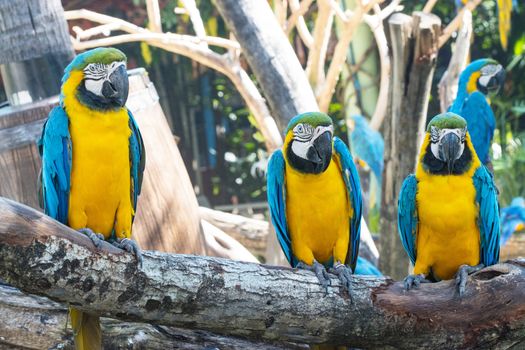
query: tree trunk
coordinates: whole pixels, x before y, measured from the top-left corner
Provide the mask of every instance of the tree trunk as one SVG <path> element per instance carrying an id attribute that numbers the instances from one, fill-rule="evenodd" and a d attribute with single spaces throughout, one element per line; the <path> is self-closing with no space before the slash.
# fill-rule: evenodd
<path id="1" fill-rule="evenodd" d="M 383 278 L 355 276 L 351 281 L 351 299 L 334 276 L 326 294 L 314 274 L 308 271 L 274 267 L 215 258 L 145 252 L 143 266 L 138 266 L 133 256 L 107 244 L 97 250 L 87 237 L 62 225 L 37 211 L 6 199 L 0 199 L 0 277 L 25 292 L 48 296 L 55 301 L 66 302 L 81 310 L 130 321 L 148 322 L 259 340 L 341 344 L 362 348 L 444 349 L 459 348 L 492 349 L 525 346 L 525 260 L 518 260 L 486 268 L 470 277 L 465 297 L 459 298 L 453 280 L 427 284 L 409 292 L 404 291 L 402 284 Z"/>
<path id="2" fill-rule="evenodd" d="M 60 0 L 0 0 L 0 16 L 1 20 L 0 31 L 0 70 L 8 99 L 11 105 L 17 105 L 29 103 L 53 96 L 58 94 L 60 90 L 60 81 L 65 67 L 74 56 L 67 25 Z"/>
<path id="3" fill-rule="evenodd" d="M 260 85 L 281 130 L 285 128 L 289 120 L 300 113 L 318 110 L 317 102 L 303 69 L 294 51 L 282 29 L 279 25 L 267 1 L 239 0 L 215 0 L 215 4 L 229 28 L 241 45 L 242 50 Z"/>
<path id="4" fill-rule="evenodd" d="M 441 22 L 437 16 L 420 12 L 415 12 L 412 17 L 399 13 L 392 15 L 388 21 L 393 58 L 392 63 L 392 74 L 389 105 L 389 112 L 386 119 L 384 135 L 385 139 L 385 163 L 383 179 L 381 214 L 381 230 L 380 269 L 384 273 L 398 279 L 405 276 L 408 271 L 408 261 L 407 256 L 402 247 L 397 228 L 397 201 L 402 182 L 410 173 L 414 172 L 417 157 L 424 133 L 427 115 L 427 110 L 432 79 L 436 63 Z"/>
<path id="5" fill-rule="evenodd" d="M 0 284 L 0 348 L 17 349 L 74 349 L 72 331 L 70 327 L 66 328 L 68 311 L 66 305 L 54 302 L 47 298 L 34 295 L 27 295 L 12 287 Z M 103 348 L 108 349 L 144 350 L 149 349 L 182 349 L 201 350 L 205 348 L 234 349 L 262 349 L 266 350 L 291 349 L 307 349 L 307 347 L 290 343 L 282 346 L 253 342 L 238 338 L 226 337 L 203 331 L 197 331 L 140 323 L 123 322 L 107 318 L 102 318 L 101 322 L 103 337 Z"/>

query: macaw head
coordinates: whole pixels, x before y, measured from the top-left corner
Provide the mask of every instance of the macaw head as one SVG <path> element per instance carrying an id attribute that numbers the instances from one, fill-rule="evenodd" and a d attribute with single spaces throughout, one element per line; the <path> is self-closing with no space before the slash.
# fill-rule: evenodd
<path id="1" fill-rule="evenodd" d="M 492 59 L 478 59 L 469 64 L 461 74 L 460 79 L 460 84 L 462 83 L 466 85 L 467 92 L 469 94 L 475 91 L 479 91 L 485 95 L 496 94 L 504 84 L 505 76 L 505 70 L 498 62 Z"/>
<path id="2" fill-rule="evenodd" d="M 470 140 L 465 119 L 456 114 L 451 112 L 447 112 L 436 116 L 432 118 L 428 125 L 424 145 L 423 155 L 421 160 L 423 164 L 423 168 L 432 174 L 447 175 L 453 174 L 456 175 L 462 174 L 469 169 L 473 157 L 477 157 Z"/>
<path id="3" fill-rule="evenodd" d="M 317 174 L 324 172 L 328 167 L 331 161 L 332 153 L 333 123 L 331 119 L 328 115 L 318 112 L 309 112 L 298 115 L 291 120 L 288 125 L 284 144 L 283 148 L 287 162 L 292 168 L 302 173 Z"/>
<path id="4" fill-rule="evenodd" d="M 124 53 L 117 49 L 113 48 L 96 48 L 80 54 L 66 67 L 64 76 L 62 80 L 62 97 L 63 101 L 67 97 L 76 97 L 82 104 L 94 109 L 103 110 L 119 109 L 125 105 L 128 95 L 129 87 L 126 66 L 126 57 Z"/>

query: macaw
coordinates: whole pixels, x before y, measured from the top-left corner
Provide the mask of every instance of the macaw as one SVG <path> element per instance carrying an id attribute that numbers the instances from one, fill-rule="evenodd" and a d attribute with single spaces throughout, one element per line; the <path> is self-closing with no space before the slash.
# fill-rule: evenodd
<path id="1" fill-rule="evenodd" d="M 521 197 L 514 198 L 509 206 L 502 209 L 500 219 L 502 229 L 501 236 L 500 244 L 501 246 L 505 245 L 515 231 L 525 230 L 525 199 Z"/>
<path id="2" fill-rule="evenodd" d="M 140 192 L 145 162 L 145 154 L 141 134 L 132 115 L 125 105 L 128 95 L 128 80 L 126 68 L 126 56 L 119 50 L 112 48 L 98 48 L 80 54 L 67 66 L 62 80 L 60 104 L 51 111 L 44 126 L 39 146 L 42 162 L 42 170 L 40 174 L 41 192 L 41 203 L 46 214 L 66 225 L 87 235 L 98 248 L 103 240 L 108 240 L 118 247 L 133 253 L 140 263 L 142 258 L 136 243 L 130 239 L 138 196 Z M 98 316 L 87 314 L 71 307 L 70 314 L 77 349 L 101 349 L 101 334 Z"/>
<path id="3" fill-rule="evenodd" d="M 356 268 L 354 272 L 356 275 L 366 275 L 379 276 L 383 276 L 379 269 L 366 259 L 359 256 L 357 260 L 357 263 Z"/>
<path id="4" fill-rule="evenodd" d="M 451 279 L 456 275 L 456 283 L 460 297 L 464 294 L 468 275 L 479 270 L 483 267 L 497 263 L 499 259 L 499 214 L 496 188 L 491 174 L 481 163 L 474 150 L 465 119 L 453 113 L 449 112 L 435 116 L 429 123 L 420 151 L 415 175 L 409 175 L 403 183 L 398 201 L 398 228 L 403 246 L 414 266 L 414 274 L 406 277 L 404 283 L 407 290 L 424 282 Z"/>
<path id="5" fill-rule="evenodd" d="M 496 94 L 504 83 L 505 71 L 501 65 L 496 61 L 491 59 L 480 59 L 470 63 L 460 75 L 457 96 L 448 111 L 458 114 L 463 117 L 467 122 L 469 133 L 476 152 L 480 160 L 485 164 L 490 163 L 489 151 L 496 126 L 495 118 L 489 103 L 488 95 Z"/>
<path id="6" fill-rule="evenodd" d="M 333 136 L 333 126 L 331 118 L 325 114 L 317 112 L 299 114 L 289 122 L 283 147 L 273 153 L 269 161 L 267 176 L 267 193 L 272 221 L 281 247 L 291 266 L 310 270 L 314 272 L 326 292 L 330 281 L 325 267 L 338 276 L 344 288 L 349 292 L 351 276 L 356 267 L 359 247 L 362 202 L 359 178 L 350 153 L 346 145 L 338 138 Z"/>
<path id="7" fill-rule="evenodd" d="M 350 144 L 352 153 L 354 157 L 363 162 L 372 170 L 374 180 L 375 191 L 369 191 L 371 192 L 375 192 L 374 200 L 370 206 L 372 207 L 380 205 L 382 176 L 384 161 L 383 162 L 384 144 L 383 138 L 380 133 L 369 126 L 367 121 L 362 115 L 354 115 L 350 117 L 353 124 L 353 128 L 350 137 Z"/>

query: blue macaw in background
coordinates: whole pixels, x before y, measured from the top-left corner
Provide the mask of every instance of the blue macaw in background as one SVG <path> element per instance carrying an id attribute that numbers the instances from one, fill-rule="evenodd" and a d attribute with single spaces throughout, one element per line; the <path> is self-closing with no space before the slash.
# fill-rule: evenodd
<path id="1" fill-rule="evenodd" d="M 382 177 L 384 162 L 383 158 L 384 148 L 384 141 L 380 133 L 369 126 L 367 121 L 362 115 L 354 115 L 350 117 L 354 123 L 354 127 L 350 135 L 350 142 L 352 155 L 359 160 L 361 165 L 363 161 L 371 169 L 375 182 L 376 188 L 374 197 L 375 201 L 371 199 L 370 207 L 380 206 L 380 200 Z"/>
<path id="2" fill-rule="evenodd" d="M 510 238 L 514 232 L 525 229 L 525 199 L 522 197 L 515 197 L 512 201 L 508 207 L 502 208 L 501 213 L 501 218 L 500 220 L 502 229 L 501 234 L 500 245 L 503 246 Z"/>
<path id="3" fill-rule="evenodd" d="M 379 276 L 383 276 L 379 269 L 366 259 L 359 256 L 357 260 L 357 263 L 356 268 L 354 273 L 357 275 L 368 275 Z"/>
<path id="4" fill-rule="evenodd" d="M 457 114 L 463 117 L 467 122 L 467 127 L 473 143 L 475 151 L 484 165 L 490 162 L 489 155 L 489 151 L 496 126 L 494 114 L 490 106 L 488 96 L 490 94 L 496 94 L 503 85 L 505 77 L 505 70 L 497 61 L 490 59 L 479 59 L 469 64 L 461 74 L 459 80 L 458 93 L 449 111 Z"/>

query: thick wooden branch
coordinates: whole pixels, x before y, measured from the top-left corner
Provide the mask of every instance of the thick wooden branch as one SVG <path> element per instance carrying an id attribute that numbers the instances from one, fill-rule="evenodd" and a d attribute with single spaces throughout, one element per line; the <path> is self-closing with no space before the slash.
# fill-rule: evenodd
<path id="1" fill-rule="evenodd" d="M 0 349 L 61 349 L 74 350 L 73 334 L 67 319 L 68 310 L 66 305 L 52 301 L 47 298 L 34 295 L 25 294 L 13 287 L 0 283 Z M 294 349 L 307 349 L 307 346 L 288 343 L 282 346 L 250 341 L 238 338 L 221 336 L 208 332 L 197 330 L 191 330 L 141 323 L 123 322 L 108 318 L 101 318 L 103 349 L 147 349 L 154 350 L 174 349 L 201 350 L 205 348 L 234 349 L 261 349 L 265 350 Z"/>
<path id="2" fill-rule="evenodd" d="M 88 238 L 23 205 L 0 198 L 0 277 L 25 292 L 48 296 L 55 301 L 66 302 L 82 310 L 124 320 L 146 322 L 261 340 L 343 344 L 363 348 L 473 348 L 480 349 L 517 347 L 525 345 L 525 259 L 489 267 L 470 277 L 465 297 L 459 298 L 452 280 L 422 286 L 418 289 L 406 293 L 400 284 L 389 279 L 357 276 L 352 280 L 351 300 L 334 277 L 326 295 L 313 274 L 309 272 L 213 258 L 145 252 L 143 266 L 138 268 L 134 257 L 107 244 L 98 251 Z"/>

